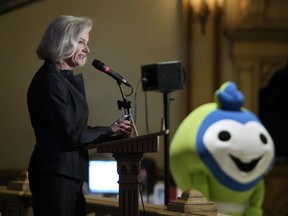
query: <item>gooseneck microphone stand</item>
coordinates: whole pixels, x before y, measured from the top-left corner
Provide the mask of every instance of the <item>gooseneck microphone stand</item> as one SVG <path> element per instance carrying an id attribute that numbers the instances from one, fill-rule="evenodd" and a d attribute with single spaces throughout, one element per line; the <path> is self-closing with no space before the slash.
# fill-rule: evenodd
<path id="1" fill-rule="evenodd" d="M 133 118 L 131 111 L 131 101 L 128 101 L 125 94 L 123 89 L 122 86 L 122 82 L 118 81 L 117 82 L 118 86 L 119 86 L 123 101 L 119 100 L 117 101 L 118 107 L 119 110 L 124 109 L 124 114 L 128 117 L 126 118 L 130 120 L 132 124 L 133 130 L 136 136 L 138 136 L 138 132 L 135 124 Z M 128 96 L 132 94 L 134 88 L 130 87 L 132 91 L 131 92 Z"/>

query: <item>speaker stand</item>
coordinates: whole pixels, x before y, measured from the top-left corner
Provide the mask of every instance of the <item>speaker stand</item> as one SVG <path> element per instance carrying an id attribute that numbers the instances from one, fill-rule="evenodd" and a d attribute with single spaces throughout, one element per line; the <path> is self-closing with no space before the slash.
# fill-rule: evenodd
<path id="1" fill-rule="evenodd" d="M 165 183 L 164 181 L 165 189 L 165 205 L 167 205 L 169 203 L 170 199 L 170 187 L 171 183 L 170 166 L 169 154 L 170 138 L 169 133 L 167 133 L 164 137 L 164 163 Z M 170 96 L 170 92 L 163 92 L 164 112 L 164 117 L 165 129 L 168 130 L 169 130 L 170 122 L 170 103 L 171 99 Z"/>

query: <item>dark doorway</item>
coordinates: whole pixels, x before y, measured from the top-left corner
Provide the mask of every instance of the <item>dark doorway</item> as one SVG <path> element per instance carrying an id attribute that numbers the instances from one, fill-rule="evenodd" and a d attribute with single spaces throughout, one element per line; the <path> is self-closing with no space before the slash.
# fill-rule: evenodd
<path id="1" fill-rule="evenodd" d="M 284 157 L 286 160 L 288 156 L 288 66 L 286 66 L 274 74 L 266 87 L 260 90 L 259 95 L 259 117 L 271 135 L 274 141 L 276 154 L 276 157 Z"/>

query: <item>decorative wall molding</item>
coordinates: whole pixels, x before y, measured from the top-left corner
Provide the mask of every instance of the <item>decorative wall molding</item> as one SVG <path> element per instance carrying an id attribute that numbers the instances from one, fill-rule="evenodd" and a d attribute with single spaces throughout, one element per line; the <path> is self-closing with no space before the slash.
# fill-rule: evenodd
<path id="1" fill-rule="evenodd" d="M 245 106 L 258 114 L 259 93 L 260 89 L 266 86 L 273 74 L 286 65 L 288 58 L 288 15 L 287 11 L 288 5 L 288 1 L 278 0 L 249 0 L 249 1 L 245 17 L 240 25 L 232 30 L 227 30 L 225 33 L 230 45 L 230 52 L 236 68 L 233 76 L 241 89 L 245 95 Z"/>
<path id="2" fill-rule="evenodd" d="M 240 29 L 238 30 L 225 32 L 225 35 L 233 42 L 240 41 L 259 42 L 278 42 L 276 43 L 287 42 L 288 44 L 288 29 Z"/>
<path id="3" fill-rule="evenodd" d="M 288 15 L 287 11 L 288 5 L 288 1 L 282 0 L 251 0 L 247 2 L 249 2 L 249 6 L 247 8 L 248 10 L 242 24 L 242 27 L 247 28 L 288 28 Z"/>

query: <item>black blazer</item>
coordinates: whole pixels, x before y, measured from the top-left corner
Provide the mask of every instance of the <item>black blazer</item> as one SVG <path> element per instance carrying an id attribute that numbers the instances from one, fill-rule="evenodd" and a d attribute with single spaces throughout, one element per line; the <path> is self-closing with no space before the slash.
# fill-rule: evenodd
<path id="1" fill-rule="evenodd" d="M 85 146 L 90 143 L 95 142 L 99 142 L 112 135 L 113 133 L 110 127 L 91 127 L 87 125 L 88 113 L 88 106 L 86 100 L 82 74 L 74 75 L 72 71 L 59 71 L 53 63 L 49 61 L 45 61 L 41 68 L 36 73 L 28 89 L 27 100 L 30 116 L 36 139 L 36 144 L 30 160 L 28 171 L 31 173 L 50 173 L 64 175 L 73 178 L 83 180 L 87 180 L 88 168 L 88 152 Z"/>

